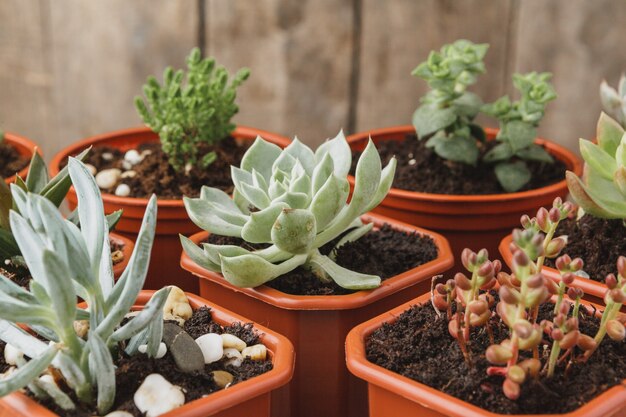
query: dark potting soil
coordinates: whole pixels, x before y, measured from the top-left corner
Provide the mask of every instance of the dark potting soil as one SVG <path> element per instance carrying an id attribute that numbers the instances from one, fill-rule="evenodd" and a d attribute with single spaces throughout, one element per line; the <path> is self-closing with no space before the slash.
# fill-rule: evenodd
<path id="1" fill-rule="evenodd" d="M 469 348 L 474 366 L 468 368 L 456 340 L 449 335 L 448 324 L 445 314 L 439 318 L 429 303 L 421 306 L 414 306 L 402 313 L 393 324 L 385 324 L 370 335 L 366 341 L 366 354 L 368 360 L 387 369 L 492 412 L 506 414 L 556 414 L 569 412 L 578 408 L 611 387 L 620 384 L 626 376 L 626 342 L 614 342 L 607 336 L 586 364 L 572 363 L 566 373 L 564 364 L 558 367 L 553 378 L 541 377 L 537 380 L 529 379 L 523 384 L 520 397 L 515 401 L 509 400 L 502 392 L 503 377 L 487 376 L 486 370 L 489 365 L 484 354 L 489 344 L 488 335 L 484 327 L 472 330 Z M 580 331 L 588 335 L 595 336 L 600 319 L 580 314 Z M 508 337 L 508 328 L 500 321 L 492 317 L 490 324 L 497 343 Z M 552 304 L 545 304 L 541 307 L 538 321 L 552 318 Z M 546 339 L 545 352 L 540 346 L 540 355 L 548 356 L 552 341 Z"/>
<path id="2" fill-rule="evenodd" d="M 418 192 L 453 195 L 481 195 L 506 193 L 498 182 L 493 169 L 493 165 L 480 162 L 475 166 L 447 161 L 440 157 L 431 149 L 425 146 L 427 140 L 418 140 L 415 134 L 407 134 L 405 140 L 401 141 L 387 140 L 376 144 L 384 166 L 394 155 L 397 160 L 397 167 L 393 183 L 394 188 Z M 561 161 L 555 159 L 554 164 L 530 161 L 526 162 L 532 174 L 531 181 L 518 191 L 532 190 L 558 182 L 564 179 L 566 167 Z M 480 150 L 481 157 L 495 145 L 497 141 L 487 141 Z M 351 172 L 353 175 L 361 152 L 354 152 Z"/>
<path id="3" fill-rule="evenodd" d="M 113 187 L 103 191 L 113 194 L 118 184 L 127 184 L 131 189 L 130 197 L 147 198 L 154 194 L 163 199 L 180 199 L 184 196 L 195 197 L 199 196 L 201 187 L 205 185 L 218 188 L 228 193 L 232 193 L 233 187 L 230 174 L 230 165 L 238 166 L 243 156 L 250 144 L 246 142 L 239 143 L 233 137 L 228 137 L 215 145 L 203 147 L 202 153 L 213 151 L 217 153 L 217 159 L 205 169 L 195 167 L 186 175 L 184 170 L 176 171 L 169 163 L 166 154 L 162 151 L 160 143 L 144 143 L 137 148 L 138 152 L 151 151 L 141 162 L 130 168 L 138 174 L 131 178 L 123 178 Z M 124 172 L 123 164 L 125 152 L 109 146 L 95 146 L 90 153 L 86 162 L 95 166 L 98 171 L 111 168 L 117 168 Z M 102 156 L 108 153 L 114 157 L 108 159 Z"/>
<path id="4" fill-rule="evenodd" d="M 433 240 L 429 237 L 414 233 L 408 233 L 392 229 L 389 225 L 385 224 L 382 228 L 370 232 L 356 241 L 345 244 L 337 250 L 335 261 L 342 267 L 362 273 L 377 275 L 383 279 L 387 279 L 435 259 L 438 254 L 437 248 Z M 302 267 L 298 268 L 267 283 L 268 286 L 288 294 L 299 295 L 341 295 L 350 294 L 354 292 L 340 287 L 333 281 L 327 283 L 323 282 L 312 272 Z M 209 243 L 218 244 L 230 244 L 242 246 L 250 250 L 257 249 L 263 246 L 247 244 L 240 239 L 215 235 L 209 235 Z M 341 237 L 320 248 L 321 254 L 328 255 Z"/>
<path id="5" fill-rule="evenodd" d="M 578 220 L 574 219 L 567 219 L 559 224 L 556 235 L 568 235 L 568 243 L 563 251 L 573 258 L 580 257 L 584 262 L 583 270 L 589 275 L 592 280 L 604 283 L 607 274 L 617 272 L 616 262 L 619 256 L 626 256 L 626 228 L 622 219 L 602 219 L 586 214 Z M 546 258 L 546 265 L 555 267 L 555 260 Z"/>
<path id="6" fill-rule="evenodd" d="M 270 371 L 272 367 L 272 360 L 260 361 L 253 361 L 247 357 L 239 367 L 224 365 L 221 361 L 206 365 L 203 371 L 189 374 L 180 372 L 169 352 L 161 359 L 151 359 L 144 355 L 140 354 L 130 357 L 122 352 L 121 356 L 116 362 L 116 398 L 112 410 L 129 411 L 134 417 L 143 417 L 143 415 L 135 406 L 133 398 L 134 394 L 146 377 L 153 373 L 161 374 L 167 381 L 184 389 L 186 403 L 198 399 L 219 389 L 212 377 L 211 372 L 217 370 L 225 370 L 234 376 L 233 385 Z M 248 344 L 253 343 L 258 343 L 258 335 L 250 324 L 244 324 L 238 323 L 224 327 L 212 320 L 210 310 L 206 307 L 202 307 L 194 311 L 192 318 L 185 323 L 184 329 L 193 339 L 209 332 L 220 333 L 228 333 L 238 336 Z M 76 400 L 73 393 L 66 389 L 77 405 L 77 409 L 72 411 L 60 410 L 53 402 L 48 400 L 40 401 L 44 406 L 64 417 L 88 417 L 98 414 L 94 409 L 80 405 Z M 0 354 L 0 370 L 4 359 Z"/>
<path id="7" fill-rule="evenodd" d="M 5 178 L 9 178 L 27 166 L 30 159 L 20 155 L 18 151 L 7 143 L 0 141 L 0 177 Z"/>

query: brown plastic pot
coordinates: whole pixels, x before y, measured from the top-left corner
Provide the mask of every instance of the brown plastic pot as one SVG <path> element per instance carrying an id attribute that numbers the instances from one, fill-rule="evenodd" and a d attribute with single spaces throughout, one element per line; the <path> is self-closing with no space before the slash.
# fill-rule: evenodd
<path id="1" fill-rule="evenodd" d="M 395 308 L 352 329 L 346 338 L 346 360 L 349 371 L 368 383 L 370 417 L 389 417 L 408 416 L 431 417 L 502 417 L 503 415 L 490 412 L 440 391 L 369 362 L 366 357 L 365 346 L 366 338 L 385 323 L 394 323 L 401 314 L 412 306 L 430 302 L 430 294 L 428 293 Z M 573 412 L 557 415 L 561 417 L 626 417 L 626 390 L 621 386 L 614 386 Z M 540 417 L 556 416 L 543 414 L 533 416 Z M 511 417 L 521 417 L 529 415 L 507 415 Z"/>
<path id="2" fill-rule="evenodd" d="M 110 233 L 109 236 L 111 241 L 115 242 L 124 246 L 121 249 L 124 256 L 122 261 L 114 265 L 113 266 L 114 278 L 119 278 L 125 269 L 128 264 L 131 255 L 134 248 L 134 242 L 128 238 L 114 233 Z"/>
<path id="3" fill-rule="evenodd" d="M 36 150 L 41 156 L 41 151 L 34 142 L 22 136 L 21 136 L 8 132 L 4 134 L 4 142 L 12 147 L 17 150 L 20 155 L 30 159 L 35 151 Z M 27 175 L 29 166 L 27 166 L 17 173 L 23 179 L 25 179 Z M 9 184 L 15 182 L 16 176 L 14 175 L 5 179 L 5 183 Z"/>
<path id="4" fill-rule="evenodd" d="M 600 282 L 578 276 L 576 276 L 574 280 L 573 286 L 582 289 L 585 293 L 584 299 L 588 300 L 595 303 L 603 303 L 604 296 L 607 290 L 606 285 Z M 512 235 L 510 234 L 500 241 L 499 250 L 503 260 L 511 268 L 513 255 L 509 247 L 512 241 Z M 557 269 L 546 266 L 542 266 L 542 274 L 558 283 L 561 281 L 561 276 Z M 626 311 L 623 307 L 622 311 Z"/>
<path id="5" fill-rule="evenodd" d="M 200 231 L 189 219 L 182 200 L 159 200 L 156 234 L 153 247 L 149 271 L 145 289 L 157 289 L 169 284 L 173 283 L 187 291 L 198 293 L 197 281 L 185 278 L 185 273 L 179 268 L 179 259 L 181 248 L 178 233 L 189 235 Z M 158 136 L 148 128 L 143 127 L 121 130 L 84 139 L 63 150 L 55 156 L 50 165 L 51 175 L 60 172 L 60 162 L 90 146 L 112 146 L 123 151 L 137 148 L 139 144 L 159 141 Z M 133 240 L 136 239 L 148 201 L 143 198 L 120 197 L 110 194 L 102 194 L 106 214 L 122 208 L 124 214 L 116 227 L 116 232 Z M 259 134 L 265 139 L 282 147 L 286 146 L 291 142 L 288 138 L 268 132 L 239 125 L 231 136 L 241 140 L 254 140 Z M 77 197 L 72 186 L 67 197 L 70 208 L 76 207 Z"/>
<path id="6" fill-rule="evenodd" d="M 195 263 L 183 252 L 181 260 L 182 267 L 198 276 L 201 296 L 218 300 L 221 304 L 281 333 L 290 339 L 295 347 L 298 360 L 294 377 L 285 395 L 291 398 L 291 413 L 286 415 L 302 417 L 362 416 L 366 413 L 365 384 L 350 376 L 346 367 L 343 353 L 345 337 L 350 329 L 358 323 L 424 292 L 430 285 L 430 277 L 449 269 L 453 263 L 453 257 L 446 239 L 435 233 L 380 216 L 366 215 L 362 219 L 379 227 L 386 223 L 399 230 L 415 232 L 432 237 L 439 250 L 438 257 L 432 261 L 384 281 L 379 288 L 367 291 L 360 291 L 347 295 L 300 296 L 287 294 L 264 285 L 257 288 L 241 288 L 231 285 L 219 274 L 206 270 Z M 203 232 L 190 237 L 197 244 L 206 240 L 209 233 Z"/>
<path id="7" fill-rule="evenodd" d="M 517 225 L 522 214 L 534 211 L 543 206 L 550 206 L 556 196 L 564 198 L 569 193 L 564 179 L 557 183 L 537 189 L 521 192 L 486 195 L 450 195 L 415 192 L 392 188 L 381 204 L 372 211 L 411 224 L 417 225 L 443 234 L 449 241 L 454 253 L 460 253 L 468 244 L 474 249 L 487 248 L 490 253 L 496 253 L 499 241 Z M 360 151 L 364 149 L 369 137 L 377 144 L 388 140 L 403 141 L 409 135 L 415 134 L 414 126 L 398 126 L 354 134 L 347 138 L 352 151 Z M 558 145 L 542 139 L 536 139 L 537 144 L 545 146 L 552 156 L 564 163 L 568 169 L 579 175 L 582 171 L 582 165 L 579 159 L 570 151 Z M 486 128 L 488 139 L 494 139 L 499 129 Z M 354 177 L 348 176 L 352 188 L 354 184 Z"/>
<path id="8" fill-rule="evenodd" d="M 232 417 L 253 416 L 270 417 L 271 392 L 288 383 L 293 374 L 294 366 L 294 354 L 293 345 L 283 336 L 254 322 L 254 328 L 260 333 L 260 342 L 267 346 L 273 365 L 273 369 L 261 375 L 188 403 L 160 417 L 205 417 L 209 416 L 224 417 Z M 0 417 L 60 417 L 55 413 L 50 411 L 24 394 L 20 393 L 15 393 L 0 399 Z M 187 296 L 194 310 L 205 305 L 210 308 L 213 319 L 220 324 L 225 326 L 236 322 L 247 323 L 251 321 L 198 296 L 188 293 Z M 154 291 L 142 291 L 138 298 L 137 304 L 133 309 L 141 309 L 152 295 Z"/>

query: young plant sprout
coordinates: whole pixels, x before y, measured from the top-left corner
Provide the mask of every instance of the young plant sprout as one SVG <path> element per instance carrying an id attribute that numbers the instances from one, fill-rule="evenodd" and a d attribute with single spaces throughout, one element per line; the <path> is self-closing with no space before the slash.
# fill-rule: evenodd
<path id="1" fill-rule="evenodd" d="M 622 73 L 619 82 L 617 90 L 607 84 L 606 80 L 603 80 L 600 86 L 600 95 L 602 104 L 604 111 L 619 123 L 622 127 L 626 127 L 626 74 Z"/>
<path id="2" fill-rule="evenodd" d="M 16 209 L 9 214 L 11 230 L 33 279 L 27 291 L 0 274 L 0 338 L 15 355 L 16 368 L 0 380 L 0 397 L 26 387 L 39 398 L 49 398 L 64 410 L 74 409 L 77 401 L 95 406 L 102 416 L 112 408 L 116 392 L 114 358 L 122 347 L 129 354 L 135 354 L 139 345 L 144 344 L 148 355 L 155 357 L 161 342 L 163 327 L 162 309 L 170 288 L 157 291 L 141 312 L 125 324 L 120 324 L 135 302 L 145 280 L 156 223 L 156 197 L 150 199 L 131 259 L 121 278 L 115 284 L 111 264 L 107 222 L 98 187 L 87 168 L 77 159 L 71 158 L 67 170 L 78 195 L 78 216 L 81 228 L 62 217 L 53 202 L 41 195 L 23 190 L 18 185 L 12 185 L 12 196 Z M 46 343 L 23 329 L 18 323 L 27 325 L 33 331 L 50 342 Z M 88 308 L 77 308 L 77 296 L 86 301 Z M 66 386 L 74 392 L 73 396 L 68 395 L 60 386 Z"/>
<path id="3" fill-rule="evenodd" d="M 391 187 L 396 165 L 395 157 L 383 170 L 374 144 L 370 141 L 358 162 L 354 192 L 348 204 L 349 185 L 346 178 L 351 165 L 351 151 L 341 131 L 335 138 L 322 144 L 315 153 L 296 138 L 284 151 L 259 137 L 244 155 L 240 168 L 232 167 L 231 171 L 235 190 L 233 199 L 219 189 L 203 187 L 200 198 L 185 198 L 184 203 L 191 220 L 201 228 L 217 235 L 236 237 L 253 244 L 270 244 L 267 248 L 256 250 L 230 245 L 202 244 L 202 249 L 182 235 L 181 240 L 186 253 L 198 264 L 210 270 L 221 273 L 231 283 L 240 287 L 257 287 L 300 266 L 308 268 L 324 281 L 334 280 L 341 287 L 354 290 L 377 288 L 381 281 L 380 277 L 350 271 L 336 264 L 331 258 L 320 253 L 319 248 L 347 232 L 337 243 L 336 247 L 359 238 L 373 228 L 372 224 L 362 224 L 360 216 L 378 205 Z"/>
<path id="4" fill-rule="evenodd" d="M 478 75 L 485 72 L 484 57 L 488 48 L 488 44 L 475 44 L 466 40 L 458 40 L 452 44 L 444 45 L 439 52 L 432 51 L 427 60 L 416 67 L 412 74 L 425 80 L 431 89 L 422 99 L 422 103 L 414 113 L 413 121 L 419 140 L 427 139 L 426 146 L 433 149 L 438 156 L 447 160 L 476 166 L 480 157 L 480 142 L 485 142 L 485 131 L 473 121 L 481 111 L 499 120 L 501 128 L 496 138 L 499 143 L 483 156 L 483 162 L 494 164 L 494 171 L 502 188 L 509 192 L 518 191 L 531 180 L 531 174 L 525 161 L 537 161 L 552 163 L 553 159 L 541 146 L 534 144 L 536 129 L 543 117 L 547 103 L 557 97 L 549 81 L 551 73 L 514 74 L 513 82 L 522 97 L 513 103 L 507 95 L 490 104 L 483 104 L 481 98 L 466 89 L 475 83 Z"/>
<path id="5" fill-rule="evenodd" d="M 603 112 L 598 120 L 596 137 L 597 143 L 580 138 L 580 150 L 585 162 L 585 169 L 583 179 L 579 178 L 573 172 L 567 171 L 566 177 L 569 190 L 575 200 L 584 212 L 599 218 L 614 219 L 626 219 L 626 136 L 624 130 L 619 123 Z"/>
<path id="6" fill-rule="evenodd" d="M 194 48 L 187 58 L 187 74 L 181 70 L 175 71 L 169 66 L 163 73 L 163 86 L 151 75 L 142 89 L 146 98 L 135 97 L 136 109 L 146 125 L 159 135 L 163 151 L 168 155 L 170 165 L 177 169 L 195 166 L 205 168 L 215 160 L 217 155 L 213 152 L 201 153 L 204 145 L 212 145 L 227 137 L 236 127 L 230 120 L 238 111 L 238 107 L 235 103 L 237 89 L 250 75 L 249 69 L 245 68 L 239 70 L 229 85 L 227 70 L 223 67 L 217 66 L 214 58 L 202 58 L 200 48 Z"/>

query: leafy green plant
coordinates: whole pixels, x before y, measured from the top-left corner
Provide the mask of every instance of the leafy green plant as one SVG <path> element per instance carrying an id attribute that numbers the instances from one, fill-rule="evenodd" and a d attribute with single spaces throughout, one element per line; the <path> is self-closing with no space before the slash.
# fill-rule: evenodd
<path id="1" fill-rule="evenodd" d="M 330 256 L 321 255 L 319 248 L 347 232 L 337 243 L 337 247 L 361 237 L 372 228 L 372 224 L 362 224 L 360 216 L 378 205 L 391 187 L 396 165 L 395 158 L 383 169 L 374 144 L 370 141 L 357 164 L 354 194 L 348 204 L 349 185 L 346 178 L 350 168 L 352 155 L 342 131 L 338 136 L 322 144 L 315 153 L 296 138 L 285 150 L 258 137 L 243 157 L 240 168 L 230 167 L 235 188 L 234 199 L 218 189 L 203 187 L 200 198 L 185 198 L 184 203 L 191 220 L 201 228 L 217 235 L 237 237 L 254 244 L 270 244 L 266 249 L 248 250 L 240 246 L 203 244 L 201 249 L 185 236 L 180 237 L 186 253 L 198 264 L 212 271 L 221 272 L 228 281 L 240 287 L 255 287 L 301 266 L 309 268 L 323 281 L 334 280 L 340 287 L 356 290 L 374 288 L 380 285 L 380 277 L 350 271 L 336 264 Z"/>
<path id="2" fill-rule="evenodd" d="M 227 70 L 223 67 L 217 66 L 214 58 L 202 59 L 200 50 L 195 47 L 187 58 L 187 73 L 182 70 L 175 71 L 170 67 L 166 68 L 163 75 L 163 86 L 151 75 L 143 88 L 145 100 L 139 96 L 135 98 L 136 109 L 143 120 L 160 138 L 163 151 L 168 155 L 169 162 L 175 169 L 182 169 L 187 164 L 196 165 L 205 168 L 215 160 L 216 156 L 214 152 L 199 154 L 204 145 L 212 145 L 227 137 L 236 127 L 230 120 L 238 111 L 238 106 L 234 103 L 236 96 L 236 90 L 250 75 L 249 69 L 245 68 L 239 70 L 229 85 Z"/>
<path id="3" fill-rule="evenodd" d="M 607 84 L 606 80 L 603 80 L 600 86 L 600 96 L 604 111 L 617 121 L 622 127 L 626 127 L 626 74 L 622 73 L 619 82 L 617 90 Z"/>
<path id="4" fill-rule="evenodd" d="M 575 200 L 584 211 L 596 217 L 611 219 L 626 219 L 626 135 L 624 130 L 617 121 L 602 112 L 597 125 L 596 139 L 597 143 L 583 139 L 579 140 L 580 150 L 585 162 L 584 175 L 580 178 L 572 172 L 568 171 L 566 177 L 569 190 Z"/>
<path id="5" fill-rule="evenodd" d="M 425 80 L 431 89 L 421 98 L 422 103 L 413 115 L 413 121 L 419 140 L 427 139 L 426 146 L 433 149 L 438 156 L 447 160 L 476 166 L 480 158 L 480 142 L 485 142 L 485 131 L 473 120 L 481 112 L 499 119 L 501 128 L 496 139 L 501 142 L 484 155 L 483 162 L 494 164 L 494 171 L 502 188 L 509 192 L 517 191 L 530 181 L 531 174 L 525 162 L 530 160 L 552 163 L 554 159 L 540 146 L 534 144 L 536 128 L 543 117 L 547 103 L 557 97 L 549 81 L 551 74 L 543 73 L 514 74 L 513 82 L 522 97 L 513 103 L 507 95 L 490 104 L 483 104 L 481 98 L 466 89 L 475 83 L 478 75 L 486 72 L 483 60 L 488 48 L 488 44 L 475 44 L 466 40 L 458 40 L 452 44 L 444 45 L 439 52 L 432 51 L 427 60 L 419 65 L 412 74 Z"/>
<path id="6" fill-rule="evenodd" d="M 46 198 L 57 207 L 62 203 L 69 190 L 71 183 L 67 167 L 63 168 L 54 178 L 49 179 L 47 166 L 36 150 L 31 159 L 28 174 L 25 180 L 17 174 L 14 186 L 28 193 L 34 193 Z M 11 209 L 19 211 L 18 207 L 14 202 L 12 193 L 8 185 L 0 177 L 0 261 L 8 259 L 21 264 L 21 252 L 12 233 L 9 215 Z M 107 216 L 109 229 L 113 229 L 121 217 L 122 211 L 120 210 Z M 79 160 L 84 160 L 90 150 L 88 148 L 75 157 Z M 78 225 L 79 220 L 76 212 L 72 212 L 68 218 Z"/>
<path id="7" fill-rule="evenodd" d="M 19 359 L 15 370 L 0 381 L 0 397 L 27 386 L 38 397 L 51 399 L 64 410 L 75 409 L 75 400 L 60 388 L 54 379 L 39 376 L 51 366 L 57 371 L 52 373 L 55 378 L 62 377 L 63 383 L 73 391 L 78 401 L 96 406 L 99 414 L 106 414 L 113 404 L 115 397 L 115 370 L 114 359 L 126 340 L 126 351 L 133 355 L 140 344 L 146 344 L 148 355 L 156 355 L 163 334 L 162 308 L 169 292 L 169 287 L 156 292 L 140 313 L 124 325 L 120 324 L 135 302 L 145 280 L 156 223 L 156 197 L 150 199 L 132 256 L 126 269 L 118 281 L 114 282 L 107 229 L 107 223 L 98 187 L 87 169 L 80 161 L 71 158 L 67 169 L 78 196 L 78 215 L 81 226 L 80 230 L 72 221 L 63 219 L 56 207 L 49 199 L 40 195 L 26 192 L 16 185 L 12 187 L 13 200 L 18 210 L 10 211 L 11 229 L 33 278 L 28 292 L 0 274 L 0 339 L 25 354 L 31 360 Z M 86 320 L 89 324 L 89 332 L 83 340 L 77 333 L 74 326 L 76 320 Z M 24 324 L 51 343 L 46 343 L 22 329 L 17 323 Z M 77 308 L 77 296 L 87 301 L 88 308 Z"/>

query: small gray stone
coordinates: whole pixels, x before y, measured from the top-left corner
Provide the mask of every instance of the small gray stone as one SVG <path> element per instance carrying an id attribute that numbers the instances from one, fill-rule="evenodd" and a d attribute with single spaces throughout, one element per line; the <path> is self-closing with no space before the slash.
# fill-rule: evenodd
<path id="1" fill-rule="evenodd" d="M 179 326 L 173 323 L 164 323 L 163 334 L 163 341 L 172 355 L 178 368 L 183 372 L 188 373 L 204 369 L 204 357 L 202 351 L 193 338 Z"/>

